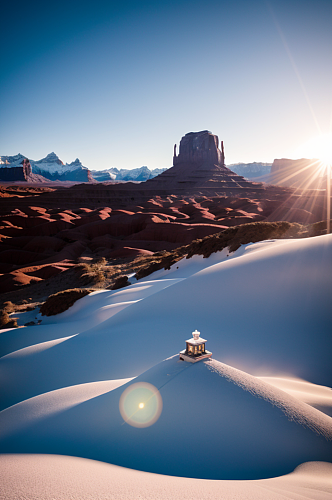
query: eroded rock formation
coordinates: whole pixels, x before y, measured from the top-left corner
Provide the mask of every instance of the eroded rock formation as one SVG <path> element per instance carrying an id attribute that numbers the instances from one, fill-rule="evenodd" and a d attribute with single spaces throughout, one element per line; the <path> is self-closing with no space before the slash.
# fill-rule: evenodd
<path id="1" fill-rule="evenodd" d="M 2 159 L 0 166 L 0 181 L 13 182 L 19 181 L 30 182 L 45 182 L 46 180 L 42 176 L 38 175 L 32 173 L 32 169 L 29 160 L 21 155 L 16 155 L 16 157 L 11 157 L 17 159 L 11 165 L 7 159 L 8 157 L 2 157 L 6 159 L 5 160 Z"/>
<path id="2" fill-rule="evenodd" d="M 219 137 L 208 131 L 204 130 L 199 132 L 191 132 L 185 135 L 180 141 L 179 154 L 176 154 L 176 145 L 174 146 L 173 167 L 146 183 L 146 187 L 152 187 L 155 189 L 169 190 L 175 193 L 179 190 L 187 193 L 199 190 L 201 192 L 222 192 L 226 195 L 237 194 L 245 190 L 257 192 L 264 189 L 262 184 L 250 182 L 233 172 L 225 166 L 225 157 L 223 141 L 221 141 L 219 149 Z"/>
<path id="3" fill-rule="evenodd" d="M 225 166 L 225 162 L 223 142 L 221 142 L 221 151 L 219 148 L 219 137 L 206 130 L 197 133 L 191 132 L 182 137 L 180 142 L 179 155 L 176 155 L 176 149 L 174 147 L 173 166 L 183 163 L 193 163 L 197 165 L 206 164 Z"/>
<path id="4" fill-rule="evenodd" d="M 275 159 L 272 165 L 270 175 L 268 181 L 273 184 L 288 187 L 304 189 L 325 189 L 326 181 L 326 174 L 324 177 L 324 170 L 319 159 L 300 159 L 296 160 L 281 158 L 283 159 Z"/>

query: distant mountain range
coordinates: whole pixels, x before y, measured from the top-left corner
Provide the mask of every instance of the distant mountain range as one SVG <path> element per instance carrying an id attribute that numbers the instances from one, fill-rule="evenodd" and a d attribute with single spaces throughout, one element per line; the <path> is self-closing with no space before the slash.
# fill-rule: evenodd
<path id="1" fill-rule="evenodd" d="M 29 159 L 21 154 L 13 156 L 4 156 L 0 157 L 0 180 L 14 181 L 17 180 L 23 180 L 35 182 L 58 181 L 70 181 L 85 182 L 94 181 L 88 168 L 83 166 L 78 158 L 73 162 L 69 164 L 64 164 L 54 152 L 52 152 L 42 159 L 37 161 Z"/>
<path id="2" fill-rule="evenodd" d="M 82 164 L 78 158 L 73 162 L 64 164 L 54 152 L 52 152 L 42 159 L 37 161 L 31 160 L 30 161 L 33 173 L 41 175 L 49 180 L 74 181 L 85 182 L 92 181 L 93 179 L 88 168 L 82 165 Z"/>
<path id="3" fill-rule="evenodd" d="M 138 181 L 142 182 L 151 179 L 168 169 L 165 168 L 158 168 L 151 170 L 146 166 L 142 166 L 142 167 L 129 170 L 130 169 L 118 169 L 114 167 L 109 169 L 103 170 L 92 170 L 91 174 L 94 179 L 100 182 L 113 181 Z"/>
<path id="4" fill-rule="evenodd" d="M 264 176 L 269 175 L 271 170 L 272 163 L 252 162 L 254 163 L 238 163 L 227 165 L 227 167 L 237 174 L 242 176 L 248 179 L 253 179 Z"/>
<path id="5" fill-rule="evenodd" d="M 167 169 L 155 169 L 151 171 L 148 167 L 144 166 L 132 170 L 112 168 L 104 170 L 90 170 L 82 164 L 78 158 L 73 162 L 64 164 L 54 152 L 52 152 L 42 159 L 37 161 L 28 158 L 20 154 L 13 156 L 4 156 L 0 157 L 0 180 L 7 181 L 17 181 L 38 182 L 57 181 L 88 182 L 99 181 L 97 182 L 116 181 L 145 181 L 154 177 L 161 173 Z"/>
<path id="6" fill-rule="evenodd" d="M 78 158 L 70 163 L 63 163 L 53 151 L 42 159 L 35 161 L 21 154 L 0 157 L 0 181 L 11 182 L 15 181 L 38 182 L 60 181 L 83 182 L 124 182 L 129 181 L 144 182 L 154 178 L 169 169 L 163 168 L 158 168 L 151 170 L 146 166 L 132 169 L 119 169 L 115 167 L 102 170 L 90 170 L 82 164 Z M 227 164 L 228 169 L 250 181 L 260 181 L 278 185 L 294 187 L 309 186 L 308 177 L 316 179 L 317 175 L 313 175 L 316 168 L 317 160 L 295 160 L 282 159 L 274 160 L 274 164 L 260 162 Z M 321 187 L 322 181 L 319 177 L 315 185 L 309 185 L 313 188 Z"/>

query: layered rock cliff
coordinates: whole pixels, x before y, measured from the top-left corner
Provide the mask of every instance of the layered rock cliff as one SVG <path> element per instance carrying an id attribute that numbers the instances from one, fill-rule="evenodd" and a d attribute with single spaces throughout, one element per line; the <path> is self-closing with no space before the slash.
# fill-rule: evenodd
<path id="1" fill-rule="evenodd" d="M 30 163 L 28 159 L 22 155 L 19 154 L 14 156 L 5 156 L 0 158 L 0 181 L 11 182 L 19 181 L 32 182 L 44 182 L 47 180 L 43 177 L 32 173 L 32 168 Z"/>
<path id="2" fill-rule="evenodd" d="M 288 187 L 306 189 L 310 189 L 325 188 L 326 178 L 326 174 L 324 177 L 324 169 L 322 163 L 317 159 L 304 159 L 294 160 L 282 158 L 283 159 L 275 159 L 272 165 L 270 175 L 268 181 L 273 184 Z"/>

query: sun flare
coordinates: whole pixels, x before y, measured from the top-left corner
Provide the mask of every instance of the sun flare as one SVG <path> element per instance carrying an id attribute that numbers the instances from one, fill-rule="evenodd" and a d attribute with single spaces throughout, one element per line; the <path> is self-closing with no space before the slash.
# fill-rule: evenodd
<path id="1" fill-rule="evenodd" d="M 142 409 L 143 409 L 145 405 L 144 404 L 142 401 L 139 405 L 139 408 Z"/>
<path id="2" fill-rule="evenodd" d="M 310 159 L 318 159 L 326 165 L 332 165 L 332 133 L 327 133 L 313 138 L 308 141 L 299 148 L 297 152 L 298 156 Z"/>

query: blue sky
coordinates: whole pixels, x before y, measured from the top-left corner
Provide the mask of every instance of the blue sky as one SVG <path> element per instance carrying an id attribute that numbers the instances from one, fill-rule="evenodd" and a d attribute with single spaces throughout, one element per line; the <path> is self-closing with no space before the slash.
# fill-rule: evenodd
<path id="1" fill-rule="evenodd" d="M 9 2 L 2 8 L 0 102 L 0 155 L 22 154 L 37 160 L 54 150 L 64 162 L 72 162 L 77 156 L 89 169 L 117 168 L 133 168 L 147 165 L 150 169 L 171 166 L 173 147 L 187 132 L 208 129 L 225 142 L 226 163 L 260 161 L 271 161 L 275 158 L 291 157 L 298 146 L 317 134 L 330 132 L 332 111 L 332 2 L 323 0 L 246 0 L 220 1 L 212 0 L 144 1 L 66 1 L 49 2 L 33 1 L 29 2 Z"/>

